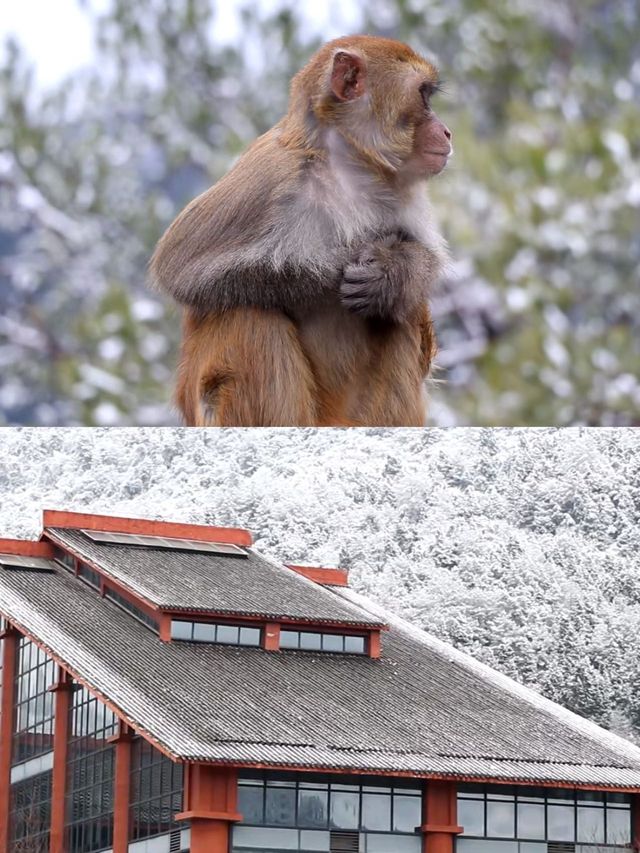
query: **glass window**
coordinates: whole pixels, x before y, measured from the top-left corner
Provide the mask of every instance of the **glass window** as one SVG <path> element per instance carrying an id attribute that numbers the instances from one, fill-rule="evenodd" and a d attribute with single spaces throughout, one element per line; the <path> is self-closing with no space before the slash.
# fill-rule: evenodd
<path id="1" fill-rule="evenodd" d="M 14 710 L 15 716 L 12 755 L 13 764 L 17 764 L 53 750 L 54 706 L 54 698 L 49 689 L 56 681 L 56 666 L 46 653 L 24 636 L 21 636 L 18 645 L 15 685 Z"/>
<path id="2" fill-rule="evenodd" d="M 238 807 L 239 811 L 243 816 L 244 823 L 251 824 L 262 824 L 264 821 L 264 788 L 261 786 L 240 785 L 238 789 Z"/>
<path id="3" fill-rule="evenodd" d="M 342 652 L 344 648 L 344 638 L 342 635 L 324 634 L 322 638 L 322 647 L 324 651 L 338 652 Z"/>
<path id="4" fill-rule="evenodd" d="M 319 827 L 326 827 L 328 823 L 328 790 L 316 790 L 300 788 L 298 796 L 298 823 L 300 826 Z"/>
<path id="5" fill-rule="evenodd" d="M 458 823 L 463 827 L 465 835 L 480 836 L 485 836 L 485 804 L 484 799 L 480 800 L 476 800 L 458 799 Z"/>
<path id="6" fill-rule="evenodd" d="M 415 849 L 419 853 L 421 835 L 414 830 L 421 824 L 422 789 L 391 784 L 385 785 L 378 783 L 385 781 L 361 777 L 363 783 L 370 782 L 379 784 L 361 784 L 356 777 L 319 776 L 266 773 L 260 778 L 256 774 L 240 776 L 238 808 L 244 819 L 233 836 L 233 850 L 250 847 L 252 851 L 272 849 L 259 835 L 250 835 L 261 840 L 246 844 L 239 841 L 249 838 L 239 829 L 248 830 L 253 825 L 261 830 L 267 827 L 289 827 L 300 831 L 299 845 L 291 849 L 310 851 L 329 849 L 329 833 L 325 830 L 354 832 L 359 833 L 362 852 L 371 849 L 396 852 Z M 262 795 L 266 800 L 266 810 L 262 811 Z"/>
<path id="7" fill-rule="evenodd" d="M 183 766 L 175 763 L 141 737 L 136 737 L 132 745 L 131 764 L 130 827 L 129 840 L 134 841 L 168 833 L 180 829 L 182 825 L 173 819 L 182 808 Z"/>
<path id="8" fill-rule="evenodd" d="M 513 802 L 503 802 L 487 801 L 487 835 L 491 837 L 501 838 L 511 838 L 515 837 L 515 811 Z"/>
<path id="9" fill-rule="evenodd" d="M 590 808 L 578 807 L 577 812 L 577 841 L 595 844 L 605 843 L 605 823 L 604 809 L 600 808 Z"/>
<path id="10" fill-rule="evenodd" d="M 251 646 L 261 646 L 261 630 L 257 628 L 240 627 L 240 637 L 239 639 L 240 645 Z"/>
<path id="11" fill-rule="evenodd" d="M 414 832 L 416 828 L 421 825 L 422 809 L 421 797 L 409 796 L 394 794 L 393 801 L 393 830 L 397 832 Z"/>
<path id="12" fill-rule="evenodd" d="M 542 804 L 537 804 L 526 802 L 519 802 L 517 810 L 517 837 L 524 839 L 541 839 L 546 837 L 545 832 L 545 806 Z"/>
<path id="13" fill-rule="evenodd" d="M 9 853 L 22 853 L 27 850 L 31 853 L 45 853 L 49 848 L 49 835 L 51 811 L 52 785 L 52 772 L 48 771 L 12 785 L 10 791 L 10 818 L 9 822 L 10 832 Z"/>
<path id="14" fill-rule="evenodd" d="M 368 830 L 376 830 L 389 831 L 391 828 L 391 798 L 390 794 L 386 795 L 367 793 L 363 793 L 362 798 L 362 809 L 361 820 L 362 828 Z"/>
<path id="15" fill-rule="evenodd" d="M 614 795 L 617 799 L 599 792 L 585 792 L 560 789 L 504 786 L 505 793 L 498 803 L 496 786 L 464 786 L 458 789 L 458 821 L 464 828 L 463 835 L 481 838 L 505 838 L 507 830 L 511 831 L 511 809 L 515 806 L 517 818 L 514 837 L 520 840 L 519 853 L 537 853 L 538 847 L 534 841 L 578 842 L 577 852 L 595 853 L 605 849 L 602 844 L 628 845 L 631 841 L 630 798 L 627 794 Z M 483 807 L 487 812 L 487 824 L 483 826 Z"/>
<path id="16" fill-rule="evenodd" d="M 365 638 L 356 636 L 344 636 L 344 648 L 345 652 L 359 654 L 365 654 Z"/>
<path id="17" fill-rule="evenodd" d="M 306 650 L 320 650 L 322 647 L 322 637 L 319 633 L 305 632 L 300 632 L 299 637 L 299 648 Z"/>
<path id="18" fill-rule="evenodd" d="M 72 700 L 69 719 L 70 735 L 67 759 L 67 776 L 65 848 L 76 853 L 87 853 L 111 847 L 113 834 L 113 787 L 115 767 L 114 747 L 107 740 L 117 732 L 118 723 L 112 712 L 86 690 L 77 685 Z"/>
<path id="19" fill-rule="evenodd" d="M 547 808 L 547 819 L 548 823 L 547 836 L 551 841 L 575 841 L 575 832 L 574 819 L 575 811 L 573 807 L 568 805 L 558 805 L 550 803 Z"/>
<path id="20" fill-rule="evenodd" d="M 191 640 L 192 636 L 193 626 L 191 622 L 176 620 L 172 620 L 171 625 L 171 635 L 172 639 L 185 640 Z"/>
<path id="21" fill-rule="evenodd" d="M 282 630 L 280 633 L 280 648 L 299 648 L 299 632 L 286 630 Z"/>
<path id="22" fill-rule="evenodd" d="M 193 640 L 199 642 L 215 642 L 216 638 L 216 625 L 205 623 L 193 623 Z"/>
<path id="23" fill-rule="evenodd" d="M 239 645 L 239 626 L 225 625 L 221 624 L 217 626 L 216 641 L 221 644 Z"/>
<path id="24" fill-rule="evenodd" d="M 345 791 L 334 791 L 331 797 L 331 826 L 335 828 L 344 829 L 358 829 L 359 825 L 359 794 Z"/>
<path id="25" fill-rule="evenodd" d="M 606 811 L 606 822 L 607 826 L 606 835 L 606 841 L 610 844 L 629 844 L 631 840 L 631 818 L 630 809 L 620 809 L 608 807 Z"/>
<path id="26" fill-rule="evenodd" d="M 268 786 L 266 790 L 266 798 L 265 821 L 267 825 L 276 826 L 294 826 L 296 818 L 296 792 L 295 787 L 290 787 L 284 788 Z"/>

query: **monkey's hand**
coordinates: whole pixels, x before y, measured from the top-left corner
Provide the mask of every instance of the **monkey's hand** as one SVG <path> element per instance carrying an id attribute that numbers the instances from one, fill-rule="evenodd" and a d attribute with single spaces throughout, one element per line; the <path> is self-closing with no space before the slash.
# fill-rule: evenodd
<path id="1" fill-rule="evenodd" d="M 393 235 L 381 240 L 363 245 L 344 267 L 340 291 L 341 302 L 346 309 L 369 319 L 380 319 L 397 323 L 407 322 L 421 305 L 426 303 L 430 286 L 440 271 L 440 261 L 437 254 L 418 242 Z"/>

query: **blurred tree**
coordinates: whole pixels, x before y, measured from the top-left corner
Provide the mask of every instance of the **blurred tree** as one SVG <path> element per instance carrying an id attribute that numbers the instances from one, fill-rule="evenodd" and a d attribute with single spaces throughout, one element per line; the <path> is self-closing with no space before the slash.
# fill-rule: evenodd
<path id="1" fill-rule="evenodd" d="M 438 424 L 634 424 L 640 421 L 640 227 L 640 11 L 635 0 L 560 0 L 552 5 L 526 0 L 487 4 L 481 0 L 373 0 L 351 4 L 351 20 L 361 17 L 361 29 L 402 38 L 438 58 L 450 90 L 440 109 L 455 131 L 456 156 L 450 169 L 431 188 L 456 263 L 433 301 L 441 346 L 439 383 L 433 391 L 432 419 Z M 145 289 L 145 265 L 157 237 L 183 204 L 218 178 L 249 141 L 271 125 L 285 111 L 288 79 L 324 37 L 335 35 L 290 1 L 238 5 L 243 44 L 224 42 L 212 0 L 113 0 L 99 11 L 83 0 L 96 28 L 96 63 L 47 92 L 38 91 L 19 45 L 8 41 L 0 58 L 0 417 L 9 423 L 58 424 L 149 424 L 170 422 L 170 386 L 179 332 L 179 312 Z"/>

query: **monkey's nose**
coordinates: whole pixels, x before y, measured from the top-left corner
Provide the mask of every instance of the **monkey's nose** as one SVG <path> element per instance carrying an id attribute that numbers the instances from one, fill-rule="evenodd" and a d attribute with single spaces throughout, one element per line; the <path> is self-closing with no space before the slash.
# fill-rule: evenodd
<path id="1" fill-rule="evenodd" d="M 445 133 L 446 138 L 450 141 L 452 137 L 452 133 L 451 132 L 447 127 L 443 125 L 444 135 Z"/>

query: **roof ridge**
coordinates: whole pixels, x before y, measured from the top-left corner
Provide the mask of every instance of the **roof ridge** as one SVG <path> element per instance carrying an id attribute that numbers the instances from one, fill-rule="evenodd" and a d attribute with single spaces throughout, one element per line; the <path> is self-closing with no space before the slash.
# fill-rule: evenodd
<path id="1" fill-rule="evenodd" d="M 331 588 L 331 593 L 346 599 L 377 616 L 386 620 L 390 627 L 395 627 L 431 649 L 489 681 L 498 687 L 546 712 L 550 713 L 582 735 L 590 737 L 620 755 L 623 760 L 635 760 L 640 768 L 640 748 L 632 742 L 581 716 L 482 662 L 431 634 L 381 606 L 351 588 L 338 588 Z"/>

